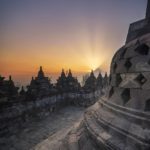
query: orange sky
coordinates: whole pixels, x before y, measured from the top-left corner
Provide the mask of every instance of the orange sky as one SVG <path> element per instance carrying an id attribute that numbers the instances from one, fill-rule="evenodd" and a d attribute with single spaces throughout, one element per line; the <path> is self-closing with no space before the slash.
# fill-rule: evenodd
<path id="1" fill-rule="evenodd" d="M 124 44 L 129 25 L 129 23 L 144 17 L 144 12 L 146 4 L 146 0 L 142 3 L 141 0 L 133 0 L 132 2 L 128 0 L 121 2 L 117 0 L 116 2 L 112 3 L 109 1 L 104 0 L 100 1 L 95 0 L 83 2 L 78 0 L 73 2 L 66 0 L 63 3 L 61 0 L 53 1 L 36 1 L 32 0 L 30 1 L 14 0 L 15 1 L 4 2 L 0 3 L 2 7 L 0 14 L 0 67 L 0 75 L 5 76 L 12 75 L 16 82 L 24 84 L 29 82 L 32 76 L 36 76 L 39 66 L 43 66 L 43 67 L 48 76 L 56 76 L 60 73 L 62 68 L 67 69 L 71 68 L 76 76 L 81 75 L 99 67 L 103 71 L 109 71 L 110 62 L 116 50 Z M 143 7 L 140 10 L 139 7 Z"/>

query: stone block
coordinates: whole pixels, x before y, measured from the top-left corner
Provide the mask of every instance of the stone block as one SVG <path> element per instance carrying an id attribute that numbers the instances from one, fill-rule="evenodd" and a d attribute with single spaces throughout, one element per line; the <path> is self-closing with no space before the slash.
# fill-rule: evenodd
<path id="1" fill-rule="evenodd" d="M 141 89 L 130 89 L 130 93 L 131 99 L 129 101 L 126 105 L 126 107 L 132 107 L 134 109 L 139 109 L 141 105 L 140 95 L 141 93 Z"/>
<path id="2" fill-rule="evenodd" d="M 116 73 L 123 73 L 127 72 L 127 70 L 124 64 L 126 63 L 126 59 L 121 59 L 117 64 Z"/>
<path id="3" fill-rule="evenodd" d="M 138 56 L 131 59 L 131 61 L 132 65 L 128 72 L 144 72 L 142 71 L 146 72 L 150 71 L 150 63 L 149 65 L 150 61 L 150 56 L 139 56 L 141 57 Z"/>
<path id="4" fill-rule="evenodd" d="M 124 49 L 124 47 L 121 47 L 116 53 L 113 58 L 112 61 L 113 62 L 117 62 L 121 59 L 121 55 Z"/>
<path id="5" fill-rule="evenodd" d="M 143 84 L 142 89 L 149 90 L 150 90 L 150 72 L 146 72 L 142 73 L 144 77 L 145 77 L 147 81 Z"/>
<path id="6" fill-rule="evenodd" d="M 123 102 L 121 97 L 121 93 L 122 93 L 124 89 L 122 88 L 114 87 L 114 94 L 109 98 L 109 102 L 110 101 L 117 104 L 118 105 L 123 105 Z"/>
<path id="7" fill-rule="evenodd" d="M 116 74 L 111 74 L 111 80 L 110 85 L 112 86 L 116 86 Z"/>
<path id="8" fill-rule="evenodd" d="M 138 55 L 135 51 L 135 50 L 137 47 L 137 45 L 133 45 L 133 46 L 128 47 L 126 52 L 124 56 L 124 58 L 129 58 L 134 57 Z"/>
<path id="9" fill-rule="evenodd" d="M 137 82 L 136 78 L 139 77 L 137 76 L 141 74 L 137 73 L 127 73 L 125 74 L 121 74 L 122 81 L 119 86 L 119 87 L 126 88 L 141 88 L 141 86 L 139 82 Z"/>

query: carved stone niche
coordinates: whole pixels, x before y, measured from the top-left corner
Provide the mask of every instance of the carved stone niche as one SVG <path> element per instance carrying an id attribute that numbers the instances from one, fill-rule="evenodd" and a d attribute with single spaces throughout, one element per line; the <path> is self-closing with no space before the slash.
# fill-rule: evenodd
<path id="1" fill-rule="evenodd" d="M 139 46 L 134 50 L 141 55 L 148 55 L 149 53 L 149 46 L 145 44 L 143 44 Z"/>
<path id="2" fill-rule="evenodd" d="M 127 70 L 127 71 L 131 68 L 132 64 L 130 60 L 130 58 L 128 58 L 125 63 L 124 65 Z"/>
<path id="3" fill-rule="evenodd" d="M 121 75 L 120 74 L 116 74 L 116 85 L 119 86 L 122 81 Z"/>
<path id="4" fill-rule="evenodd" d="M 124 89 L 121 95 L 121 97 L 123 101 L 123 105 L 125 105 L 130 99 L 131 98 L 130 93 L 130 89 Z"/>

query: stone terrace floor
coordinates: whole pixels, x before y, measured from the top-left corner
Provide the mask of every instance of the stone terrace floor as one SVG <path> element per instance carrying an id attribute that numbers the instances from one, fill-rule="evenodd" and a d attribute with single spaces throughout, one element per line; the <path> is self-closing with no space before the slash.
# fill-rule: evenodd
<path id="1" fill-rule="evenodd" d="M 0 139 L 0 140 L 3 144 L 4 145 L 0 145 L 0 150 L 57 150 L 62 140 L 67 134 L 73 128 L 78 125 L 83 118 L 84 109 L 83 108 L 73 107 L 67 107 L 63 109 L 50 116 L 43 119 L 37 120 L 35 120 L 27 124 L 27 127 L 23 129 L 18 133 L 4 139 Z"/>

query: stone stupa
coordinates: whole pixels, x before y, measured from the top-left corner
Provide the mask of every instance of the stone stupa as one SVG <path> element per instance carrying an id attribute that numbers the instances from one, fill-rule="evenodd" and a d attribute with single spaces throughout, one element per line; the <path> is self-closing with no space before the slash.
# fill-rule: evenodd
<path id="1" fill-rule="evenodd" d="M 109 90 L 105 96 L 101 98 L 97 103 L 88 109 L 85 113 L 83 122 L 71 132 L 69 134 L 64 141 L 60 149 L 66 150 L 150 150 L 150 0 L 148 0 L 147 10 L 145 19 L 132 24 L 130 26 L 126 42 L 126 44 L 117 51 L 112 60 L 110 71 L 110 77 Z"/>

